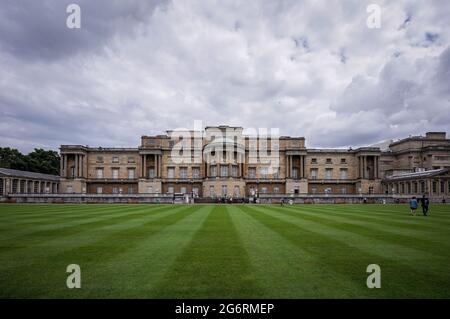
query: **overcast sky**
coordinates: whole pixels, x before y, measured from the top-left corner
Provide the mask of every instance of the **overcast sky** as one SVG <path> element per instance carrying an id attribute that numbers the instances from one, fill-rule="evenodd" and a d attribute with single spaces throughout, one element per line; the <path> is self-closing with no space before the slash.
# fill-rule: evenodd
<path id="1" fill-rule="evenodd" d="M 305 136 L 307 147 L 341 147 L 366 145 L 428 131 L 450 131 L 450 1 L 299 1 L 242 1 L 183 0 L 175 1 L 115 0 L 1 0 L 0 5 L 0 146 L 11 146 L 27 152 L 36 147 L 55 149 L 61 144 L 80 144 L 94 146 L 139 146 L 141 135 L 160 134 L 179 127 L 193 128 L 194 120 L 201 120 L 206 125 L 226 124 L 247 127 L 279 128 L 282 135 Z M 72 2 L 81 6 L 81 29 L 68 29 L 66 8 Z M 382 7 L 380 29 L 368 29 L 366 7 L 373 2 Z"/>

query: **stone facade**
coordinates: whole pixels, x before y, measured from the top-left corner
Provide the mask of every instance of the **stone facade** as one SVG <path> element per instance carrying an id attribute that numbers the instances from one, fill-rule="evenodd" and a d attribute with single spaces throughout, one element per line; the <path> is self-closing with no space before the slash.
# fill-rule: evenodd
<path id="1" fill-rule="evenodd" d="M 186 193 L 200 197 L 247 197 L 262 194 L 290 195 L 323 194 L 359 195 L 368 194 L 385 194 L 389 192 L 384 180 L 399 173 L 450 167 L 450 140 L 446 138 L 445 133 L 429 133 L 424 137 L 411 137 L 392 143 L 387 151 L 376 147 L 362 147 L 354 149 L 307 149 L 304 137 L 255 138 L 251 135 L 246 135 L 241 127 L 218 126 L 206 128 L 202 131 L 167 131 L 166 135 L 142 136 L 140 146 L 135 148 L 95 148 L 78 145 L 61 145 L 61 185 L 60 189 L 62 193 L 114 194 L 161 194 Z"/>

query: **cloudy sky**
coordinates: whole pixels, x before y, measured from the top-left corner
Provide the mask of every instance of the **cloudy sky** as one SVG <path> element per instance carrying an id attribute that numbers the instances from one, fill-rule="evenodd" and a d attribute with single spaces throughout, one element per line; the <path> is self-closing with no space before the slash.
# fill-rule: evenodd
<path id="1" fill-rule="evenodd" d="M 282 135 L 305 136 L 308 147 L 339 147 L 366 145 L 428 131 L 444 130 L 450 133 L 450 3 L 446 1 L 379 1 L 343 0 L 339 1 L 263 0 L 248 1 L 176 0 L 170 1 L 118 0 L 1 0 L 0 5 L 0 146 L 13 146 L 27 153 L 35 147 L 55 149 L 61 144 L 80 144 L 94 146 L 138 146 L 142 135 L 160 134 L 169 129 L 193 126 L 194 120 L 201 120 L 206 125 L 224 124 L 251 127 L 279 128 Z M 381 6 L 381 29 L 369 29 L 366 24 L 368 14 L 365 9 L 371 2 Z M 68 29 L 66 8 L 71 2 L 81 6 L 81 29 Z"/>

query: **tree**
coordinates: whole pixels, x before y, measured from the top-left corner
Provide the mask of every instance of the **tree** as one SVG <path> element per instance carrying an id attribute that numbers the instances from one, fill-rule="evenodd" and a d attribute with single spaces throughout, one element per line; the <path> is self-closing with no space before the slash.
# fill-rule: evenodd
<path id="1" fill-rule="evenodd" d="M 36 149 L 32 152 L 27 155 L 24 155 L 16 149 L 12 149 L 8 147 L 4 148 L 0 148 L 0 167 L 21 170 L 50 174 L 59 175 L 59 170 L 60 158 L 57 152 L 51 150 L 47 151 L 42 149 Z"/>

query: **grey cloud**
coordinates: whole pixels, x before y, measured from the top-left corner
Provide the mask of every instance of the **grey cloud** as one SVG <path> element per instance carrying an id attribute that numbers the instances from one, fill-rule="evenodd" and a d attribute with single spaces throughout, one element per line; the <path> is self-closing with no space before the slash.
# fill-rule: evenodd
<path id="1" fill-rule="evenodd" d="M 5 0 L 0 6 L 0 49 L 25 59 L 39 59 L 52 61 L 64 57 L 69 57 L 79 53 L 87 53 L 93 50 L 99 50 L 117 33 L 133 33 L 135 28 L 141 23 L 146 23 L 157 5 L 164 5 L 163 0 L 142 1 L 134 0 L 129 1 L 107 0 L 46 0 L 42 1 L 30 0 Z M 66 20 L 68 16 L 66 9 L 70 3 L 77 3 L 81 8 L 81 17 L 82 24 L 80 29 L 70 29 L 66 27 Z"/>
<path id="2" fill-rule="evenodd" d="M 270 1 L 220 2 L 186 0 L 170 2 L 85 0 L 79 1 L 3 1 L 0 6 L 0 143 L 29 150 L 34 145 L 56 148 L 61 144 L 83 144 L 109 146 L 138 146 L 140 134 L 158 134 L 177 127 L 191 127 L 194 120 L 202 120 L 205 125 L 227 124 L 248 127 L 279 128 L 282 135 L 305 136 L 309 147 L 342 147 L 372 144 L 382 140 L 406 136 L 430 130 L 448 130 L 450 53 L 448 20 L 445 16 L 450 6 L 440 6 L 436 1 L 426 6 L 419 1 L 401 2 L 380 1 L 384 11 L 383 28 L 376 30 L 366 28 L 366 5 L 373 1 Z M 71 2 L 77 2 L 82 7 L 82 30 L 70 30 L 65 27 L 65 6 Z M 426 32 L 439 35 L 429 46 L 417 45 L 426 40 Z"/>

